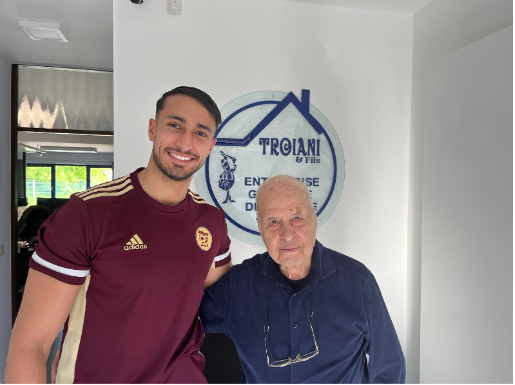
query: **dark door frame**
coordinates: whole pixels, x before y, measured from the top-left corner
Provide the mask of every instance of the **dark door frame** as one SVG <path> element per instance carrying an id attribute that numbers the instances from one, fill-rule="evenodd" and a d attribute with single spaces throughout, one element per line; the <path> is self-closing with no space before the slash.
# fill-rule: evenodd
<path id="1" fill-rule="evenodd" d="M 12 323 L 14 324 L 18 310 L 18 305 L 16 295 L 16 262 L 18 243 L 18 200 L 16 184 L 18 144 L 18 132 L 26 131 L 33 132 L 47 132 L 67 134 L 95 135 L 114 136 L 114 131 L 97 131 L 57 129 L 46 129 L 26 127 L 19 127 L 17 118 L 18 114 L 18 67 L 25 64 L 13 64 L 11 75 L 11 174 L 11 283 Z M 71 69 L 86 70 L 82 68 L 67 68 Z M 103 72 L 109 72 L 111 71 L 100 70 Z M 64 67 L 54 67 L 57 68 L 66 68 Z"/>

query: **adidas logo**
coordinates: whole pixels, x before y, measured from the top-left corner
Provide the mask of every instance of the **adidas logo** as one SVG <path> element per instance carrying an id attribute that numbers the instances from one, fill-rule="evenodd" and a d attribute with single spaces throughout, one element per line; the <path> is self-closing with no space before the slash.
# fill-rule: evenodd
<path id="1" fill-rule="evenodd" d="M 128 241 L 124 247 L 124 250 L 130 250 L 143 249 L 147 249 L 147 245 L 144 244 L 141 239 L 136 233 L 130 240 L 129 243 Z"/>

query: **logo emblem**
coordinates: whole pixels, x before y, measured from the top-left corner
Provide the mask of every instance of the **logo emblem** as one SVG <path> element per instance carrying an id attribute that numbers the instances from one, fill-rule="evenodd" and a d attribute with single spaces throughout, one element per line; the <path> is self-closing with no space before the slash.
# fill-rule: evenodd
<path id="1" fill-rule="evenodd" d="M 212 236 L 210 232 L 207 228 L 203 227 L 199 227 L 196 231 L 196 240 L 198 245 L 203 251 L 207 251 L 211 248 L 212 242 Z"/>
<path id="2" fill-rule="evenodd" d="M 257 227 L 255 197 L 258 187 L 267 179 L 275 175 L 282 174 L 290 175 L 298 179 L 307 186 L 317 211 L 318 226 L 321 226 L 330 215 L 337 204 L 343 188 L 345 170 L 343 149 L 337 134 L 330 122 L 317 108 L 310 103 L 310 90 L 302 90 L 301 96 L 297 97 L 293 92 L 267 91 L 259 91 L 242 96 L 232 101 L 221 109 L 223 121 L 216 133 L 217 142 L 201 171 L 196 173 L 194 178 L 199 192 L 206 200 L 224 210 L 226 217 L 229 234 L 250 243 L 263 244 Z"/>
<path id="3" fill-rule="evenodd" d="M 224 204 L 230 202 L 235 202 L 230 196 L 229 191 L 233 185 L 235 180 L 234 173 L 237 167 L 236 162 L 236 158 L 226 154 L 222 151 L 220 152 L 223 157 L 221 161 L 223 172 L 220 176 L 219 182 L 219 186 L 222 190 L 227 191 L 226 199 L 222 203 Z"/>
<path id="4" fill-rule="evenodd" d="M 132 250 L 143 249 L 147 249 L 147 245 L 144 244 L 140 237 L 136 234 L 130 239 L 129 243 L 128 241 L 124 247 L 124 250 Z"/>

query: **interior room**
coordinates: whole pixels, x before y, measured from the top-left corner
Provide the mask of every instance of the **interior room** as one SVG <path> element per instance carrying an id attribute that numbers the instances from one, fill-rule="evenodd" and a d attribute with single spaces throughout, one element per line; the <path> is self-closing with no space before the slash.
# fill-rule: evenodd
<path id="1" fill-rule="evenodd" d="M 372 271 L 380 287 L 406 359 L 406 383 L 513 383 L 513 2 L 509 0 L 225 0 L 181 0 L 181 10 L 167 8 L 165 0 L 77 0 L 3 0 L 0 5 L 0 272 L 0 377 L 4 378 L 4 364 L 24 279 L 15 275 L 18 248 L 30 253 L 29 240 L 19 239 L 19 223 L 28 207 L 41 204 L 60 205 L 57 174 L 64 167 L 83 167 L 75 172 L 84 176 L 76 186 L 70 186 L 71 176 L 65 178 L 69 194 L 93 186 L 100 172 L 108 179 L 122 177 L 147 164 L 152 147 L 147 130 L 159 96 L 178 85 L 192 85 L 208 91 L 222 111 L 232 101 L 258 91 L 292 92 L 302 103 L 303 90 L 309 90 L 311 106 L 319 110 L 332 125 L 343 150 L 345 178 L 337 204 L 317 231 L 317 239 L 325 246 L 358 260 Z M 108 123 L 81 125 L 60 111 L 51 128 L 19 115 L 24 96 L 12 86 L 18 82 L 13 68 L 28 67 L 108 74 L 111 92 L 79 92 L 100 108 L 100 113 L 80 115 Z M 20 26 L 21 20 L 59 23 L 67 42 L 32 40 Z M 232 263 L 237 264 L 267 249 L 231 235 Z M 240 382 L 237 357 L 225 367 L 213 358 L 210 365 L 208 352 L 206 365 L 214 372 L 237 372 L 236 376 L 221 382 Z M 48 120 L 62 96 L 58 95 L 41 104 Z M 201 191 L 201 180 L 196 175 L 190 188 L 195 192 Z M 111 95 L 111 109 L 94 95 Z M 225 340 L 213 340 L 211 357 L 220 357 L 215 348 Z M 78 90 L 87 90 L 85 83 L 74 82 Z M 28 109 L 34 110 L 36 97 L 31 97 Z M 36 187 L 50 185 L 45 193 Z M 87 106 L 80 96 L 76 104 Z"/>
<path id="2" fill-rule="evenodd" d="M 14 221 L 11 225 L 12 243 L 16 242 L 16 253 L 12 254 L 13 300 L 13 322 L 16 317 L 22 299 L 28 272 L 28 262 L 38 241 L 37 233 L 42 223 L 55 211 L 69 200 L 70 195 L 113 180 L 113 143 L 112 72 L 22 65 L 14 65 L 12 72 L 12 111 L 16 111 L 16 120 L 12 119 L 11 136 L 11 147 L 18 149 L 11 154 L 11 215 Z"/>

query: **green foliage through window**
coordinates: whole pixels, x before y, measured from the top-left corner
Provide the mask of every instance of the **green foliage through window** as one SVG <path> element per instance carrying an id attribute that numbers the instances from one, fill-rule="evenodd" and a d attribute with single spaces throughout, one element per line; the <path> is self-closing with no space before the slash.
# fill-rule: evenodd
<path id="1" fill-rule="evenodd" d="M 52 187 L 51 182 L 52 178 L 51 167 L 41 167 L 26 167 L 26 188 L 28 203 L 28 205 L 35 205 L 37 197 L 52 197 Z"/>
<path id="2" fill-rule="evenodd" d="M 85 190 L 90 187 L 113 180 L 113 169 L 109 167 L 78 166 L 62 165 L 57 165 L 39 166 L 31 165 L 26 167 L 26 186 L 28 205 L 35 205 L 37 201 L 37 197 L 43 197 L 68 198 L 71 194 Z M 52 169 L 55 169 L 55 179 L 52 180 Z M 89 187 L 88 184 L 88 171 L 89 173 Z M 52 181 L 54 185 L 52 189 Z"/>
<path id="3" fill-rule="evenodd" d="M 85 190 L 87 187 L 87 170 L 86 166 L 67 166 L 55 165 L 55 198 L 68 198 L 71 194 Z"/>
<path id="4" fill-rule="evenodd" d="M 113 178 L 113 172 L 112 168 L 103 168 L 97 167 L 95 168 L 90 168 L 90 187 L 103 183 L 111 181 Z"/>

